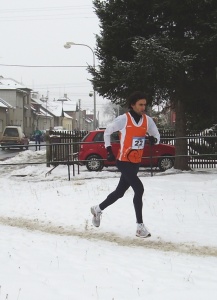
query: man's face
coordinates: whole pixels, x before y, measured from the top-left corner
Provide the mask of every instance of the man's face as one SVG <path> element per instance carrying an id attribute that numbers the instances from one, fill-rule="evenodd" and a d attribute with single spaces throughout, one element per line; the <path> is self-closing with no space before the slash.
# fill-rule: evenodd
<path id="1" fill-rule="evenodd" d="M 144 113 L 146 106 L 146 101 L 147 103 L 146 99 L 142 99 L 138 100 L 134 105 L 131 105 L 132 109 L 139 115 L 142 115 Z"/>

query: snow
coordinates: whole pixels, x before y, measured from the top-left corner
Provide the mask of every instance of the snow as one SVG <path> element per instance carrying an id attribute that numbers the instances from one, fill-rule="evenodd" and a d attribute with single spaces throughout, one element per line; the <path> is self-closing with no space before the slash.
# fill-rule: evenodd
<path id="1" fill-rule="evenodd" d="M 67 166 L 59 166 L 46 176 L 45 175 L 51 168 L 45 167 L 45 150 L 37 151 L 22 151 L 14 157 L 0 162 L 0 205 L 1 209 L 0 216 L 0 299 L 37 300 L 107 299 L 124 300 L 145 299 L 150 300 L 217 299 L 217 293 L 217 173 L 216 169 L 197 169 L 186 172 L 177 171 L 173 169 L 163 173 L 155 173 L 153 177 L 142 168 L 139 174 L 145 188 L 143 209 L 144 221 L 152 235 L 149 239 L 140 239 L 135 236 L 136 225 L 132 200 L 133 192 L 130 188 L 125 196 L 103 212 L 101 227 L 94 228 L 91 221 L 90 207 L 101 202 L 117 185 L 120 175 L 115 168 L 106 169 L 101 172 L 88 172 L 85 167 L 80 167 L 80 173 L 68 180 Z M 21 165 L 10 165 L 16 163 L 28 163 Z"/>

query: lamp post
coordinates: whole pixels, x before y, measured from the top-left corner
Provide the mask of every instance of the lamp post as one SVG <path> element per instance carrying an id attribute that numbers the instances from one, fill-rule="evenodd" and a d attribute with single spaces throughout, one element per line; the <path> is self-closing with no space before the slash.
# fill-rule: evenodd
<path id="1" fill-rule="evenodd" d="M 71 46 L 83 46 L 87 47 L 92 51 L 93 57 L 93 67 L 95 71 L 95 54 L 93 50 L 89 45 L 77 43 L 71 42 L 65 42 L 67 43 L 63 46 L 67 49 L 71 48 Z M 94 107 L 94 116 L 93 121 L 94 125 L 94 129 L 96 129 L 96 92 L 93 87 L 93 91 Z"/>

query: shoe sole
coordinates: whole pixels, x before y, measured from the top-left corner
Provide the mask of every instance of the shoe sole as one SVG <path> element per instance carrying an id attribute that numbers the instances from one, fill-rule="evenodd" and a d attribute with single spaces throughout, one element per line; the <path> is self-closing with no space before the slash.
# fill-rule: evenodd
<path id="1" fill-rule="evenodd" d="M 142 236 L 138 234 L 136 234 L 136 236 L 142 238 L 146 238 L 151 237 L 151 236 L 150 232 L 148 235 L 144 236 Z"/>

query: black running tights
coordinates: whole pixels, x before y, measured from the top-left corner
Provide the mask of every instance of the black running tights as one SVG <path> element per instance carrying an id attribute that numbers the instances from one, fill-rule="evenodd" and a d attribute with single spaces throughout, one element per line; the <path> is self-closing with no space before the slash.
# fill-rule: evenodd
<path id="1" fill-rule="evenodd" d="M 140 179 L 138 178 L 137 173 L 138 173 L 140 164 L 131 163 L 129 162 L 125 162 L 117 160 L 117 167 L 121 173 L 121 176 L 117 187 L 113 192 L 109 194 L 105 200 L 99 205 L 100 209 L 103 210 L 110 205 L 117 201 L 118 199 L 123 197 L 127 189 L 131 186 L 134 191 L 134 196 L 133 200 L 135 211 L 137 223 L 143 223 L 142 210 L 143 203 L 142 200 L 144 189 L 143 185 Z"/>

